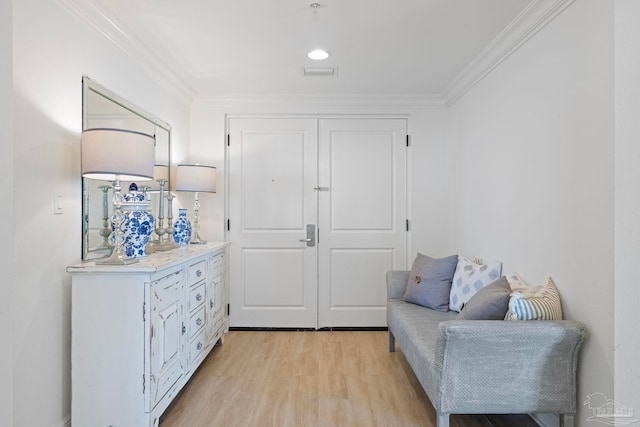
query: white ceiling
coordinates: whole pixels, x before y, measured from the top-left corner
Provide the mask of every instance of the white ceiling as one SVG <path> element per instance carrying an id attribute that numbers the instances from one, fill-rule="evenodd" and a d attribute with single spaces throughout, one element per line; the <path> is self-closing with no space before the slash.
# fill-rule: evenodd
<path id="1" fill-rule="evenodd" d="M 138 40 L 157 56 L 200 96 L 296 94 L 429 95 L 440 95 L 473 59 L 495 39 L 530 4 L 531 0 L 319 0 L 321 7 L 316 9 L 309 7 L 313 0 L 89 0 L 111 18 L 120 30 Z M 338 67 L 338 75 L 334 77 L 302 77 L 302 68 L 311 66 Z M 325 48 L 332 56 L 323 62 L 307 59 L 306 53 L 315 48 Z"/>

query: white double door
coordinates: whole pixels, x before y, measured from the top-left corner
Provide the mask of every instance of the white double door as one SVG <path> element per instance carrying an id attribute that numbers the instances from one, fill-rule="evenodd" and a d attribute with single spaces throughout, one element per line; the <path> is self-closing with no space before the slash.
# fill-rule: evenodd
<path id="1" fill-rule="evenodd" d="M 228 125 L 230 137 L 228 150 L 230 270 L 230 326 L 236 327 L 316 328 L 335 327 L 374 327 L 386 325 L 386 271 L 406 268 L 407 246 L 406 216 L 407 194 L 406 147 L 407 121 L 403 119 L 270 118 L 266 119 L 231 118 Z"/>

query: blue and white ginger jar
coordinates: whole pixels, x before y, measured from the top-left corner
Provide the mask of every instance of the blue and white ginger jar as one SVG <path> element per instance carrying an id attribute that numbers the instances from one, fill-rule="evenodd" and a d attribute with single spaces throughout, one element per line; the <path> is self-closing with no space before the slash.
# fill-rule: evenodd
<path id="1" fill-rule="evenodd" d="M 123 233 L 123 248 L 128 258 L 136 258 L 146 256 L 146 247 L 150 240 L 153 231 L 155 227 L 155 220 L 153 216 L 149 211 L 150 207 L 150 203 L 146 199 L 144 193 L 139 192 L 136 184 L 132 183 L 129 188 L 129 193 L 123 195 L 123 202 L 121 208 L 125 218 L 120 228 Z M 116 230 L 112 221 L 112 230 Z M 110 237 L 113 241 L 113 232 Z"/>
<path id="2" fill-rule="evenodd" d="M 181 245 L 189 245 L 191 240 L 192 229 L 191 224 L 187 217 L 187 209 L 183 208 L 180 208 L 178 217 L 174 224 L 174 240 L 177 244 Z"/>

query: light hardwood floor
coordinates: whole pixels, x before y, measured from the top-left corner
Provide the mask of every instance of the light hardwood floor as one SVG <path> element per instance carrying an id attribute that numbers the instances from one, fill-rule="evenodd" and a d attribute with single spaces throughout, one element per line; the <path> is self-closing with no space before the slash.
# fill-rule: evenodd
<path id="1" fill-rule="evenodd" d="M 388 352 L 387 332 L 353 331 L 286 332 L 232 331 L 226 335 L 224 345 L 215 348 L 160 420 L 160 427 L 201 427 L 272 426 L 276 427 L 327 426 L 399 426 L 435 427 L 435 412 L 399 348 L 395 353 Z M 451 427 L 511 426 L 526 427 L 538 425 L 526 416 L 471 416 L 453 415 Z"/>

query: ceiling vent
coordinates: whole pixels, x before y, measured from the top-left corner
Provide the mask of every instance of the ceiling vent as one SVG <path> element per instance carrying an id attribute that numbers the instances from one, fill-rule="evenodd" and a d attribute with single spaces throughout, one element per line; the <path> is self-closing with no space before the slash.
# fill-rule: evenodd
<path id="1" fill-rule="evenodd" d="M 338 73 L 337 67 L 304 67 L 302 70 L 304 76 L 337 76 L 337 71 Z"/>

